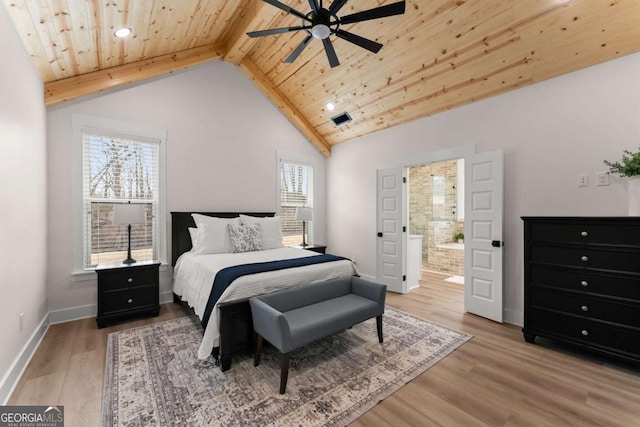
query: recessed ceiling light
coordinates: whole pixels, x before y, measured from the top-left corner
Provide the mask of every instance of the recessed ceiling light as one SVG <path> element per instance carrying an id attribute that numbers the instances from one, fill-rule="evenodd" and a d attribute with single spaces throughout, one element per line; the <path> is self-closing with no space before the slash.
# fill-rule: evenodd
<path id="1" fill-rule="evenodd" d="M 119 38 L 124 38 L 130 35 L 132 31 L 131 28 L 127 27 L 123 27 L 118 29 L 114 32 L 114 35 Z"/>
<path id="2" fill-rule="evenodd" d="M 335 105 L 334 104 L 329 102 L 329 103 L 326 104 L 326 106 L 329 111 L 333 111 L 335 109 Z"/>

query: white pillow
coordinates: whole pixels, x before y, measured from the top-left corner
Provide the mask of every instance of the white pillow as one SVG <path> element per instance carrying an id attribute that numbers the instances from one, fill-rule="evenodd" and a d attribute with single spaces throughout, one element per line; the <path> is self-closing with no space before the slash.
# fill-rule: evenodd
<path id="1" fill-rule="evenodd" d="M 222 218 L 214 217 L 198 214 L 191 214 L 198 228 L 198 235 L 197 239 L 198 243 L 197 254 L 228 253 L 232 253 L 233 250 L 231 240 L 228 232 L 227 225 L 240 225 L 240 218 Z"/>
<path id="2" fill-rule="evenodd" d="M 256 217 L 245 215 L 240 215 L 240 219 L 243 225 L 252 224 L 259 224 L 261 228 L 261 233 L 262 249 L 272 249 L 284 247 L 282 240 L 283 239 L 282 232 L 282 220 L 280 216 L 268 217 Z"/>
<path id="3" fill-rule="evenodd" d="M 198 236 L 198 229 L 194 227 L 189 227 L 188 230 L 190 234 L 192 244 L 192 248 L 191 251 L 193 252 L 197 252 L 199 247 Z"/>

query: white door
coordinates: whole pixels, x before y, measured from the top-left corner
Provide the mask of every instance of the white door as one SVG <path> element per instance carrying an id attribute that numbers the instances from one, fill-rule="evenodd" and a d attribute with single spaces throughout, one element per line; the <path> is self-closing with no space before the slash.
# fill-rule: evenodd
<path id="1" fill-rule="evenodd" d="M 503 321 L 503 169 L 503 151 L 493 151 L 488 153 L 474 154 L 465 160 L 465 217 L 464 222 L 465 264 L 465 294 L 464 301 L 465 311 L 499 322 Z"/>
<path id="2" fill-rule="evenodd" d="M 406 197 L 406 168 L 397 168 L 393 169 L 378 170 L 377 177 L 377 281 L 387 285 L 387 290 L 400 293 L 406 293 L 406 260 L 403 254 L 406 243 L 405 201 Z"/>

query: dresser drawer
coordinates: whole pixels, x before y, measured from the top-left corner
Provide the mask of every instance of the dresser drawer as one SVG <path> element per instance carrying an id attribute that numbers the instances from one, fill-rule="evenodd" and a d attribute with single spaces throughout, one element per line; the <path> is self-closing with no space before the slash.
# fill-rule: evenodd
<path id="1" fill-rule="evenodd" d="M 538 288 L 532 287 L 530 294 L 530 307 L 533 309 L 549 309 L 579 316 L 608 321 L 613 323 L 640 328 L 640 303 L 636 304 L 629 304 L 585 296 L 579 296 Z"/>
<path id="2" fill-rule="evenodd" d="M 155 306 L 156 304 L 156 298 L 154 288 L 149 286 L 143 287 L 142 286 L 126 290 L 111 291 L 103 293 L 101 300 L 104 310 L 102 314 L 106 315 L 114 313 L 139 309 Z"/>
<path id="3" fill-rule="evenodd" d="M 137 268 L 135 269 L 131 269 L 108 271 L 101 272 L 102 276 L 101 284 L 104 290 L 128 289 L 130 287 L 145 286 L 158 283 L 158 279 L 157 268 Z"/>
<path id="4" fill-rule="evenodd" d="M 532 223 L 530 230 L 533 241 L 561 242 L 568 243 L 581 243 L 600 244 L 640 246 L 640 224 L 596 224 L 587 222 L 581 223 Z"/>
<path id="5" fill-rule="evenodd" d="M 529 279 L 531 285 L 541 286 L 548 286 L 564 290 L 583 292 L 589 294 L 609 296 L 640 301 L 640 276 L 608 275 L 597 274 L 586 271 L 576 271 L 565 269 L 552 269 L 540 267 L 531 267 Z"/>
<path id="6" fill-rule="evenodd" d="M 579 267 L 638 273 L 640 273 L 640 251 L 630 251 L 595 249 L 545 246 L 533 244 L 530 249 L 529 254 L 531 263 L 564 266 Z"/>
<path id="7" fill-rule="evenodd" d="M 528 322 L 527 329 L 536 334 L 553 338 L 558 338 L 591 347 L 595 347 L 608 353 L 620 355 L 637 360 L 640 349 L 640 330 L 628 328 L 620 328 L 588 319 L 563 314 L 532 309 L 528 314 Z"/>

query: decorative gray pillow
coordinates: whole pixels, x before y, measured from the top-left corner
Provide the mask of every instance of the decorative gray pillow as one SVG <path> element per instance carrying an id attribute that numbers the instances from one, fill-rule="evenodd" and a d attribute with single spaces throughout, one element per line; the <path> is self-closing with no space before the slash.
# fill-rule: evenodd
<path id="1" fill-rule="evenodd" d="M 228 230 L 232 245 L 232 249 L 234 253 L 253 251 L 263 250 L 261 238 L 261 228 L 259 224 L 237 225 L 228 224 Z"/>

